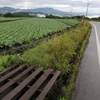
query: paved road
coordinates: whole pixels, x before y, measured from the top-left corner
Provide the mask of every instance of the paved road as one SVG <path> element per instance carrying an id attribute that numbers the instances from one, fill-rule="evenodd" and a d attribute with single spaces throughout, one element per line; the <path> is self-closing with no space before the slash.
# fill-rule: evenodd
<path id="1" fill-rule="evenodd" d="M 89 41 L 89 44 L 88 44 L 84 54 L 83 59 L 81 63 L 81 65 L 77 78 L 75 88 L 74 96 L 73 100 L 100 100 L 100 22 L 90 22 L 92 25 L 93 26 L 91 34 Z"/>

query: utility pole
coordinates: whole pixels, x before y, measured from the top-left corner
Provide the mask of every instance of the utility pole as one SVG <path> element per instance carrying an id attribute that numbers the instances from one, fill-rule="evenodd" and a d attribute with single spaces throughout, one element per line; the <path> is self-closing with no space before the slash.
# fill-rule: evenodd
<path id="1" fill-rule="evenodd" d="M 70 15 L 72 19 L 72 13 L 73 9 L 71 9 L 71 15 Z"/>
<path id="2" fill-rule="evenodd" d="M 86 15 L 87 18 L 88 12 L 89 2 L 88 4 L 87 2 L 87 6 Z"/>

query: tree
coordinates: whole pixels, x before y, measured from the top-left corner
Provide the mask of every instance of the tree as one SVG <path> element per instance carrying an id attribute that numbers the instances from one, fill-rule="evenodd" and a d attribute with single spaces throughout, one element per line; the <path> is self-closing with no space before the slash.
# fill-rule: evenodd
<path id="1" fill-rule="evenodd" d="M 20 13 L 11 13 L 9 12 L 3 15 L 5 17 L 24 17 L 24 15 Z"/>
<path id="2" fill-rule="evenodd" d="M 13 17 L 15 16 L 11 13 L 9 12 L 3 15 L 5 17 Z"/>

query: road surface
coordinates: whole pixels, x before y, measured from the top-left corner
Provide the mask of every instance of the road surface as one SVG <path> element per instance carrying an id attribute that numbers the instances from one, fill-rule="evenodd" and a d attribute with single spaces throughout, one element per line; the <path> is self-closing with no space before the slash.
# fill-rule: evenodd
<path id="1" fill-rule="evenodd" d="M 89 42 L 85 51 L 84 54 L 81 64 L 81 67 L 80 67 L 78 75 L 76 80 L 75 89 L 74 93 L 73 100 L 100 100 L 100 22 L 89 22 L 92 24 L 92 28 L 91 35 L 89 41 Z"/>

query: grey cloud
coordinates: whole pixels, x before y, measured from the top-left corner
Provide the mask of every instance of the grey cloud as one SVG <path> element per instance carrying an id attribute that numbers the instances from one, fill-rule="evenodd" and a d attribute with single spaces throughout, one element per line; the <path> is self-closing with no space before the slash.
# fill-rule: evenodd
<path id="1" fill-rule="evenodd" d="M 40 6 L 44 4 L 52 4 L 50 5 L 55 4 L 59 4 L 66 5 L 70 5 L 74 7 L 79 6 L 85 7 L 86 6 L 86 2 L 83 2 L 87 0 L 65 0 L 67 1 L 63 0 L 58 0 L 60 1 L 56 0 L 3 0 L 1 1 L 0 2 L 0 6 L 10 5 L 11 6 L 20 4 L 24 4 L 26 2 L 30 2 L 31 5 L 36 5 L 40 5 Z M 97 0 L 95 1 L 96 0 L 92 1 L 94 0 L 90 0 L 91 6 L 91 7 L 95 7 L 95 8 L 99 7 L 100 4 L 99 0 L 98 1 L 97 3 Z M 33 6 L 33 7 L 34 7 L 35 6 Z"/>
<path id="2" fill-rule="evenodd" d="M 77 12 L 79 9 L 79 12 L 81 8 L 82 9 L 86 8 L 88 1 L 90 2 L 89 9 L 93 9 L 96 8 L 100 9 L 100 0 L 0 0 L 0 7 L 4 6 L 8 6 L 18 8 L 32 8 L 43 7 L 47 6 L 45 7 L 51 7 L 61 10 L 59 9 L 64 10 L 71 9 L 74 8 L 72 9 L 77 9 Z M 63 6 L 64 4 L 64 8 Z M 58 5 L 60 6 L 57 6 Z"/>

